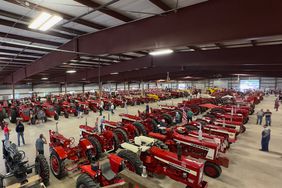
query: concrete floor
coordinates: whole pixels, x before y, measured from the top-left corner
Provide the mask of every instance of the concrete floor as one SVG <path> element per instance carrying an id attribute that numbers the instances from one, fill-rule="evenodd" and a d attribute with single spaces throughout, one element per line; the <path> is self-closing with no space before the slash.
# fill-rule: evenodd
<path id="1" fill-rule="evenodd" d="M 223 168 L 223 174 L 217 179 L 212 179 L 205 176 L 204 178 L 208 183 L 210 188 L 249 188 L 253 187 L 260 188 L 276 188 L 281 187 L 282 173 L 282 149 L 281 145 L 282 141 L 282 109 L 278 112 L 273 112 L 272 120 L 270 148 L 270 153 L 259 152 L 262 127 L 255 124 L 256 119 L 255 115 L 250 116 L 250 122 L 246 125 L 247 131 L 242 135 L 240 135 L 237 143 L 233 144 L 227 154 L 230 159 L 230 164 L 229 168 Z M 26 145 L 19 148 L 24 150 L 31 164 L 33 163 L 35 155 L 35 149 L 34 145 L 36 140 L 40 133 L 43 133 L 48 140 L 49 140 L 48 130 L 51 129 L 55 130 L 55 120 L 51 120 L 44 124 L 45 125 L 26 126 L 25 133 Z M 59 132 L 68 137 L 74 136 L 77 141 L 79 138 L 79 125 L 85 123 L 85 118 L 81 119 L 78 119 L 74 117 L 67 119 L 60 117 L 59 124 Z M 77 173 L 70 174 L 62 180 L 57 180 L 50 171 L 51 176 L 49 188 L 61 187 L 59 188 L 68 188 L 75 187 L 75 182 L 77 177 Z M 186 186 L 167 178 L 162 179 L 152 178 L 162 186 L 169 188 L 181 188 Z M 256 106 L 256 111 L 262 108 L 273 110 L 274 96 L 269 96 L 264 99 L 262 103 Z M 145 109 L 145 105 L 128 107 L 128 112 L 132 114 L 137 114 L 138 109 L 143 110 Z M 91 113 L 87 116 L 88 125 L 94 124 L 98 114 L 96 113 Z M 116 121 L 120 120 L 118 114 L 127 112 L 125 111 L 127 110 L 118 108 L 114 116 L 111 117 L 111 120 Z M 11 133 L 10 140 L 16 142 L 15 125 L 10 125 Z M 183 99 L 175 99 L 173 100 L 159 102 L 163 104 L 176 104 Z M 0 157 L 0 172 L 4 173 L 5 169 L 2 157 Z M 49 154 L 49 149 L 47 144 L 45 147 L 45 155 L 48 160 Z M 150 104 L 151 107 L 157 107 L 158 103 Z M 104 114 L 108 117 L 108 111 Z M 1 140 L 3 137 L 3 132 L 1 135 Z M 0 148 L 2 152 L 2 144 Z"/>

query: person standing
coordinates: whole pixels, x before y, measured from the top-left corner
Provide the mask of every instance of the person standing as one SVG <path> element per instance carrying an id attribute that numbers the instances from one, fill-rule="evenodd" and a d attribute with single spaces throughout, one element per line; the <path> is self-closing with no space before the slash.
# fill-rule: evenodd
<path id="1" fill-rule="evenodd" d="M 264 114 L 264 112 L 262 108 L 261 110 L 256 113 L 257 117 L 257 123 L 255 123 L 261 125 Z"/>
<path id="2" fill-rule="evenodd" d="M 5 141 L 8 141 L 9 139 L 10 129 L 9 131 L 8 124 L 6 124 L 3 130 L 4 134 Z"/>
<path id="3" fill-rule="evenodd" d="M 102 111 L 103 113 L 104 104 L 102 100 L 99 107 L 100 116 L 102 116 Z"/>
<path id="4" fill-rule="evenodd" d="M 265 125 L 263 126 L 264 128 L 262 132 L 261 145 L 261 149 L 259 150 L 267 152 L 269 151 L 269 144 L 271 131 L 269 126 Z"/>
<path id="5" fill-rule="evenodd" d="M 272 111 L 271 113 L 269 109 L 268 108 L 266 112 L 264 112 L 264 113 L 266 124 L 267 126 L 271 126 L 271 121 Z"/>
<path id="6" fill-rule="evenodd" d="M 18 142 L 18 147 L 20 147 L 20 138 L 21 136 L 22 140 L 23 145 L 25 145 L 24 134 L 24 126 L 22 122 L 20 121 L 22 120 L 18 120 L 16 127 L 17 136 Z"/>
<path id="7" fill-rule="evenodd" d="M 36 150 L 37 154 L 41 154 L 44 155 L 44 144 L 48 144 L 47 143 L 46 139 L 43 134 L 40 134 L 39 138 L 37 139 L 35 144 L 36 148 Z"/>
<path id="8" fill-rule="evenodd" d="M 114 111 L 115 107 L 113 103 L 112 102 L 110 107 L 112 115 L 114 114 Z"/>
<path id="9" fill-rule="evenodd" d="M 178 124 L 179 123 L 181 123 L 181 114 L 178 112 L 176 112 L 175 118 L 175 122 Z"/>
<path id="10" fill-rule="evenodd" d="M 187 122 L 190 123 L 188 122 L 192 121 L 194 114 L 190 108 L 189 108 L 187 112 Z"/>
<path id="11" fill-rule="evenodd" d="M 279 98 L 277 97 L 275 101 L 274 108 L 274 110 L 275 108 L 277 112 L 280 105 L 279 102 Z"/>
<path id="12" fill-rule="evenodd" d="M 145 108 L 146 114 L 149 114 L 150 109 L 148 104 L 146 104 L 146 110 Z"/>
<path id="13" fill-rule="evenodd" d="M 105 116 L 103 116 L 100 121 L 100 132 L 101 134 L 104 130 L 104 124 L 103 124 L 105 120 Z"/>

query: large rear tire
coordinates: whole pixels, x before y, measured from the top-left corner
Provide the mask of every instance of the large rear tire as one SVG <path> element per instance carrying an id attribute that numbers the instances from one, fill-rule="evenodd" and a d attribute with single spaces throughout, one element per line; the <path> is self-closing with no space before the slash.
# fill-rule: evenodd
<path id="1" fill-rule="evenodd" d="M 54 116 L 54 120 L 57 120 L 55 121 L 59 120 L 59 115 L 56 113 Z"/>
<path id="2" fill-rule="evenodd" d="M 99 160 L 101 156 L 102 152 L 102 148 L 101 144 L 98 139 L 92 136 L 89 136 L 88 139 L 91 143 L 93 146 L 96 153 L 94 154 L 95 156 L 95 160 Z"/>
<path id="3" fill-rule="evenodd" d="M 120 145 L 121 144 L 125 142 L 129 142 L 129 138 L 128 137 L 127 132 L 120 128 L 115 128 L 113 132 L 117 135 Z"/>
<path id="4" fill-rule="evenodd" d="M 134 122 L 133 125 L 138 129 L 139 133 L 139 135 L 142 135 L 147 136 L 148 133 L 147 132 L 143 124 L 142 124 L 138 122 Z"/>
<path id="5" fill-rule="evenodd" d="M 84 173 L 80 175 L 77 179 L 76 184 L 76 188 L 100 188 L 100 185 L 93 180 L 88 174 Z"/>
<path id="6" fill-rule="evenodd" d="M 169 125 L 171 125 L 173 122 L 173 118 L 168 114 L 163 114 L 162 116 L 166 121 L 168 124 Z"/>
<path id="7" fill-rule="evenodd" d="M 49 166 L 47 161 L 44 155 L 39 154 L 39 155 L 36 156 L 35 163 L 35 170 L 36 174 L 38 174 L 41 178 L 43 183 L 47 186 L 49 183 L 50 174 L 49 171 Z"/>
<path id="8" fill-rule="evenodd" d="M 129 150 L 124 150 L 120 151 L 117 155 L 122 158 L 126 160 L 125 164 L 128 169 L 129 170 L 139 175 L 141 175 L 142 174 L 143 164 L 139 157 L 138 158 L 137 154 Z"/>

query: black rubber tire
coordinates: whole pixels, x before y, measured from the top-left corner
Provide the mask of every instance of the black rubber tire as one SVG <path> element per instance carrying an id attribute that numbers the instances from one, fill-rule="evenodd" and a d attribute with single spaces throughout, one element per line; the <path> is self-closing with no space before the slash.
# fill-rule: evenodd
<path id="1" fill-rule="evenodd" d="M 10 172 L 7 161 L 5 161 L 5 167 L 6 173 L 9 173 Z"/>
<path id="2" fill-rule="evenodd" d="M 156 120 L 154 119 L 152 119 L 152 124 L 153 130 L 152 128 L 153 132 L 158 132 L 158 124 Z"/>
<path id="3" fill-rule="evenodd" d="M 100 185 L 93 180 L 88 174 L 84 173 L 83 173 L 77 178 L 76 183 L 76 188 L 100 188 Z"/>
<path id="4" fill-rule="evenodd" d="M 133 125 L 138 129 L 139 133 L 139 135 L 147 136 L 148 133 L 147 132 L 144 126 L 144 125 L 139 122 L 134 122 Z"/>
<path id="5" fill-rule="evenodd" d="M 113 136 L 114 146 L 114 151 L 112 152 L 116 152 L 120 146 L 120 143 L 117 135 L 113 132 Z"/>
<path id="6" fill-rule="evenodd" d="M 196 126 L 190 125 L 186 125 L 185 127 L 187 131 L 198 131 L 199 130 Z"/>
<path id="7" fill-rule="evenodd" d="M 125 142 L 129 142 L 129 138 L 128 137 L 127 132 L 120 128 L 116 128 L 116 130 L 115 128 L 113 132 L 118 136 L 119 139 L 119 136 L 118 135 L 122 136 L 123 141 Z M 121 145 L 123 143 L 120 139 L 119 142 Z"/>
<path id="8" fill-rule="evenodd" d="M 136 174 L 141 175 L 143 170 L 143 164 L 139 157 L 138 158 L 137 154 L 129 150 L 123 150 L 121 151 L 117 154 L 117 155 L 122 158 L 126 160 L 126 162 L 131 164 L 131 165 L 134 169 Z"/>
<path id="9" fill-rule="evenodd" d="M 89 114 L 89 110 L 87 108 L 85 111 L 84 109 L 84 114 L 87 115 Z"/>
<path id="10" fill-rule="evenodd" d="M 200 119 L 196 119 L 196 122 L 200 123 L 203 127 L 204 126 L 208 124 L 205 120 Z"/>
<path id="11" fill-rule="evenodd" d="M 59 120 L 59 115 L 56 113 L 54 116 L 54 120 L 57 120 L 55 121 Z"/>
<path id="12" fill-rule="evenodd" d="M 58 179 L 61 179 L 66 175 L 64 165 L 64 161 L 61 160 L 58 155 L 55 151 L 51 151 L 50 158 L 50 165 L 52 174 Z M 59 163 L 59 173 L 57 174 L 53 171 L 51 159 L 53 156 L 56 157 Z"/>
<path id="13" fill-rule="evenodd" d="M 44 120 L 44 122 L 47 122 L 47 117 L 45 115 Z"/>
<path id="14" fill-rule="evenodd" d="M 243 124 L 244 124 L 248 123 L 249 119 L 248 117 L 243 117 Z"/>
<path id="15" fill-rule="evenodd" d="M 64 117 L 67 118 L 69 118 L 69 114 L 66 110 L 64 113 Z"/>
<path id="16" fill-rule="evenodd" d="M 250 109 L 249 114 L 250 115 L 251 115 L 256 111 L 254 109 Z"/>
<path id="17" fill-rule="evenodd" d="M 243 124 L 240 130 L 240 133 L 244 133 L 246 130 L 246 128 Z"/>
<path id="18" fill-rule="evenodd" d="M 207 161 L 206 163 L 205 161 L 204 169 L 204 173 L 208 176 L 212 178 L 217 178 L 221 175 L 222 171 L 221 167 L 218 165 L 214 163 Z M 215 170 L 216 174 L 214 175 L 212 175 L 208 173 L 207 173 L 206 169 L 209 168 L 213 168 Z"/>
<path id="19" fill-rule="evenodd" d="M 101 144 L 98 139 L 92 136 L 89 136 L 87 139 L 90 141 L 96 151 L 96 153 L 95 160 L 99 160 L 102 154 L 102 148 Z"/>
<path id="20" fill-rule="evenodd" d="M 75 118 L 76 117 L 78 116 L 78 112 L 76 110 L 74 113 Z"/>
<path id="21" fill-rule="evenodd" d="M 44 155 L 40 154 L 36 156 L 35 161 L 35 170 L 36 174 L 38 174 L 41 178 L 43 183 L 47 186 L 49 183 L 50 176 L 49 167 L 47 160 Z"/>
<path id="22" fill-rule="evenodd" d="M 173 118 L 168 114 L 163 114 L 162 116 L 166 121 L 168 124 L 169 125 L 171 125 L 173 122 Z"/>

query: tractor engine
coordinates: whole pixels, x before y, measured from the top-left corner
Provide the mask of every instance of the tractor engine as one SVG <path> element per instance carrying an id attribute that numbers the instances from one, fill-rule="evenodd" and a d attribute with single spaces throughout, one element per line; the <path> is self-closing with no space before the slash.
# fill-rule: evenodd
<path id="1" fill-rule="evenodd" d="M 5 160 L 6 171 L 9 172 L 13 173 L 16 178 L 21 182 L 22 182 L 26 181 L 27 175 L 28 174 L 32 172 L 32 169 L 27 167 L 26 163 L 29 161 L 23 161 L 25 157 L 25 152 L 23 151 L 18 150 L 16 144 L 12 143 L 9 141 L 4 141 L 3 139 L 3 157 Z"/>

